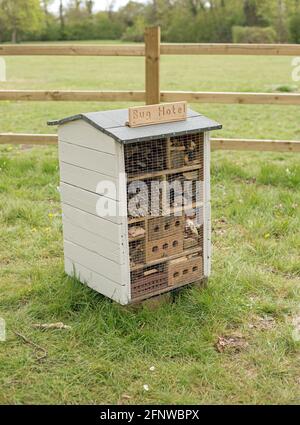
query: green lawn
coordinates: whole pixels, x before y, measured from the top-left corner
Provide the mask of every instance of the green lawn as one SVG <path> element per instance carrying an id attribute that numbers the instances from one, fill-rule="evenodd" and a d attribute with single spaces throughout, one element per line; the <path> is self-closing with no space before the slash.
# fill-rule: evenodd
<path id="1" fill-rule="evenodd" d="M 295 327 L 300 321 L 300 156 L 296 154 L 217 152 L 212 154 L 213 272 L 207 289 L 184 289 L 172 302 L 146 303 L 135 308 L 124 308 L 67 278 L 63 272 L 61 213 L 57 188 L 59 179 L 56 147 L 25 149 L 3 145 L 0 149 L 0 314 L 7 322 L 7 342 L 0 342 L 0 403 L 24 404 L 32 403 L 282 403 L 300 404 L 299 341 Z M 291 59 L 266 57 L 162 57 L 162 89 L 178 90 L 272 91 L 279 85 L 296 85 L 290 80 Z M 137 58 L 7 58 L 9 82 L 1 84 L 0 88 L 67 89 L 143 89 L 143 59 Z M 192 106 L 224 124 L 223 136 L 265 138 L 300 139 L 300 107 L 201 105 Z M 78 112 L 125 106 L 129 104 L 1 102 L 0 107 L 1 132 L 48 132 L 56 130 L 45 126 L 47 120 Z M 34 328 L 33 323 L 63 322 L 72 329 L 43 331 Z M 220 337 L 236 339 L 240 346 L 218 351 L 215 346 Z M 47 357 L 39 361 L 42 352 L 13 333 L 18 332 L 47 351 Z M 149 392 L 142 387 L 149 384 Z"/>

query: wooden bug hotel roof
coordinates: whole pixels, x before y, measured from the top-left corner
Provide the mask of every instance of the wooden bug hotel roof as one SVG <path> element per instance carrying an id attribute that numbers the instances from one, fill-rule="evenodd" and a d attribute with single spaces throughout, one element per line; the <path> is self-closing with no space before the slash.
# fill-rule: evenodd
<path id="1" fill-rule="evenodd" d="M 187 119 L 183 121 L 149 125 L 135 128 L 131 128 L 126 125 L 128 118 L 128 109 L 120 109 L 116 110 L 95 112 L 79 114 L 55 121 L 49 121 L 47 125 L 62 125 L 73 121 L 82 120 L 121 143 L 140 142 L 157 138 L 176 136 L 221 129 L 222 125 L 190 109 L 187 112 Z"/>

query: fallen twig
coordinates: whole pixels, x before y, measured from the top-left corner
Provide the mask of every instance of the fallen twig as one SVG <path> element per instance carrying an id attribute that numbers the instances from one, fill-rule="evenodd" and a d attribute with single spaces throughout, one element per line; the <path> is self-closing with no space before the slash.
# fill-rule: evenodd
<path id="1" fill-rule="evenodd" d="M 65 324 L 61 322 L 56 322 L 58 323 L 54 323 L 46 324 L 48 323 L 42 324 L 35 324 L 31 325 L 35 328 L 40 329 L 71 329 L 71 326 L 65 325 Z"/>
<path id="2" fill-rule="evenodd" d="M 16 331 L 14 331 L 15 335 L 16 335 L 24 341 L 24 342 L 33 347 L 37 350 L 41 351 L 43 353 L 41 356 L 37 356 L 37 360 L 39 361 L 47 357 L 48 354 L 46 350 L 42 347 L 27 338 L 27 337 L 20 333 Z"/>

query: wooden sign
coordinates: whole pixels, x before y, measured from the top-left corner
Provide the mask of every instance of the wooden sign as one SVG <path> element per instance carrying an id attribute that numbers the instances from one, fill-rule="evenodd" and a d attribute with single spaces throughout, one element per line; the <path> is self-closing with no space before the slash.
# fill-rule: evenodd
<path id="1" fill-rule="evenodd" d="M 160 104 L 143 106 L 139 107 L 131 107 L 128 109 L 129 113 L 129 121 L 128 123 L 129 127 L 137 127 L 149 125 L 180 121 L 186 120 L 187 116 L 187 102 L 183 101 L 184 102 L 179 102 Z"/>

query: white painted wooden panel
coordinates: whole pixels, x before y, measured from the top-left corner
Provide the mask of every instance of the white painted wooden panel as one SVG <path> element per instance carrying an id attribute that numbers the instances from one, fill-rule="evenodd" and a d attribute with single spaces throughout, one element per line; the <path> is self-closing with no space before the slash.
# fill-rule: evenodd
<path id="1" fill-rule="evenodd" d="M 122 280 L 122 266 L 117 264 L 110 260 L 84 248 L 69 241 L 64 240 L 64 252 L 66 257 L 103 276 L 111 280 L 117 284 L 122 285 L 126 284 Z"/>
<path id="2" fill-rule="evenodd" d="M 204 208 L 204 276 L 209 277 L 211 273 L 211 206 L 210 202 L 211 198 L 210 175 L 210 150 L 211 152 L 210 143 L 210 133 L 205 131 L 204 136 L 204 196 L 205 205 Z"/>
<path id="3" fill-rule="evenodd" d="M 79 226 L 74 225 L 63 216 L 63 227 L 64 239 L 74 243 L 98 254 L 104 257 L 113 261 L 118 264 L 124 264 L 124 257 L 121 253 L 121 249 L 119 244 L 115 243 L 96 234 L 88 231 Z"/>
<path id="4" fill-rule="evenodd" d="M 207 202 L 204 207 L 204 228 L 203 226 L 204 232 L 203 239 L 204 239 L 203 243 L 204 247 L 204 256 L 203 254 L 204 262 L 204 276 L 209 277 L 211 273 L 211 206 L 210 202 Z"/>
<path id="5" fill-rule="evenodd" d="M 204 136 L 204 202 L 209 202 L 211 199 L 211 185 L 210 178 L 211 170 L 210 172 L 211 164 L 211 154 L 210 137 L 210 133 L 205 131 Z"/>
<path id="6" fill-rule="evenodd" d="M 70 184 L 89 191 L 97 193 L 101 195 L 105 195 L 109 198 L 119 200 L 119 182 L 117 178 L 111 177 L 83 168 L 66 163 L 60 161 L 60 178 L 62 182 Z M 107 182 L 115 187 L 115 190 L 111 191 L 112 190 L 107 191 L 104 186 L 104 182 Z"/>
<path id="7" fill-rule="evenodd" d="M 75 276 L 80 282 L 87 284 L 91 288 L 96 291 L 110 298 L 123 305 L 127 305 L 129 301 L 128 298 L 127 290 L 126 286 L 121 286 L 85 267 L 66 257 L 65 260 L 65 270 L 67 274 L 71 276 Z"/>
<path id="8" fill-rule="evenodd" d="M 63 142 L 59 142 L 59 153 L 60 161 L 75 165 L 84 168 L 98 172 L 108 176 L 118 176 L 118 166 L 117 156 L 97 151 L 79 146 L 72 144 Z"/>
<path id="9" fill-rule="evenodd" d="M 69 205 L 63 203 L 62 206 L 63 215 L 64 219 L 72 223 L 73 225 L 86 230 L 109 240 L 120 245 L 121 225 L 109 221 Z"/>
<path id="10" fill-rule="evenodd" d="M 105 211 L 103 210 L 101 217 L 108 221 L 116 223 L 120 223 L 120 219 L 118 216 L 119 202 L 105 197 L 65 183 L 60 183 L 60 189 L 61 199 L 63 203 L 70 205 L 74 207 L 95 215 L 99 216 L 99 207 L 100 203 L 105 206 Z M 98 208 L 96 206 L 99 201 Z M 109 215 L 104 215 L 107 213 Z"/>
<path id="11" fill-rule="evenodd" d="M 58 136 L 60 141 L 66 142 L 85 147 L 112 154 L 115 154 L 116 152 L 115 140 L 95 128 L 89 124 L 82 120 L 77 120 L 79 121 L 70 122 L 60 126 L 58 132 Z"/>

